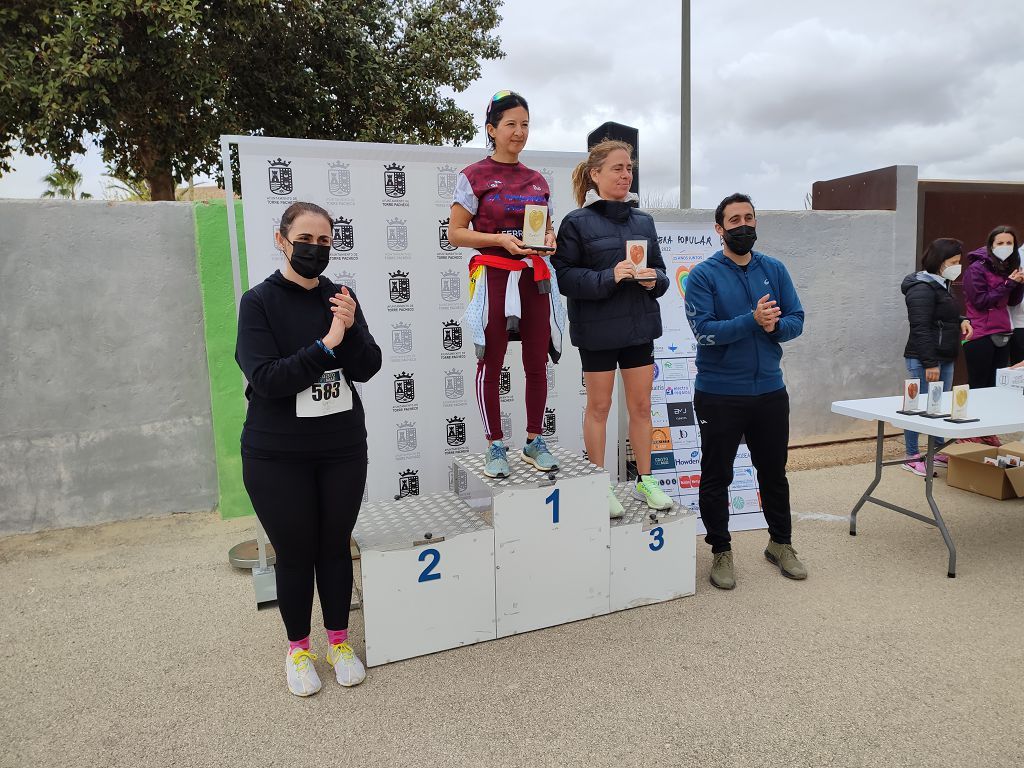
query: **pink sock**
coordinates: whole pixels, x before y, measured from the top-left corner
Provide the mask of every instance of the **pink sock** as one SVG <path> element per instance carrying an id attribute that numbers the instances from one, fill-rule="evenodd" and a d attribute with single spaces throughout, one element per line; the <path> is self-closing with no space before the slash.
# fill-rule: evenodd
<path id="1" fill-rule="evenodd" d="M 297 649 L 306 650 L 307 652 L 310 648 L 310 638 L 308 636 L 297 641 L 289 641 L 289 654 L 293 652 Z"/>
<path id="2" fill-rule="evenodd" d="M 333 630 L 327 629 L 326 631 L 330 645 L 334 645 L 346 642 L 347 641 L 348 633 L 347 629 L 337 630 Z"/>

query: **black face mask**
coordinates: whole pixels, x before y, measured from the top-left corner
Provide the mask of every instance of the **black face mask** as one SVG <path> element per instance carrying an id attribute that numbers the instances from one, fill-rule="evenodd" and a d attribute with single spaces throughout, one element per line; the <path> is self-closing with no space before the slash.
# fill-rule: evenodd
<path id="1" fill-rule="evenodd" d="M 289 260 L 292 267 L 297 274 L 305 278 L 315 278 L 322 274 L 328 266 L 330 258 L 330 246 L 312 243 L 298 242 L 292 243 L 288 241 L 293 247 L 293 252 Z"/>
<path id="2" fill-rule="evenodd" d="M 750 252 L 757 238 L 755 226 L 741 225 L 728 230 L 724 230 L 723 238 L 726 245 L 732 252 L 738 256 L 742 256 Z"/>

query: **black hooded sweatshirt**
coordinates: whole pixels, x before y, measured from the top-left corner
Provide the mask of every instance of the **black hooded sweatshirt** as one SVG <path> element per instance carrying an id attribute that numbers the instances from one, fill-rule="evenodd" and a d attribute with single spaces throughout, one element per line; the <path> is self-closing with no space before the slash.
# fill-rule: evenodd
<path id="1" fill-rule="evenodd" d="M 277 457 L 292 455 L 329 457 L 349 454 L 353 449 L 366 448 L 365 412 L 357 394 L 352 387 L 352 408 L 348 411 L 312 418 L 297 417 L 296 396 L 316 383 L 327 370 L 342 369 L 348 387 L 353 382 L 365 382 L 380 370 L 382 359 L 381 352 L 370 332 L 358 301 L 355 321 L 331 356 L 315 342 L 326 335 L 332 322 L 330 298 L 340 291 L 340 287 L 321 275 L 318 287 L 307 289 L 287 279 L 278 271 L 242 295 L 240 304 L 235 358 L 249 383 L 245 391 L 249 404 L 241 438 L 243 455 Z"/>
<path id="2" fill-rule="evenodd" d="M 905 276 L 901 288 L 906 300 L 910 328 L 908 340 L 903 357 L 919 359 L 924 368 L 932 368 L 944 363 L 955 361 L 959 353 L 961 334 L 960 324 L 963 319 L 955 300 L 947 288 L 942 286 L 934 279 L 920 272 Z"/>

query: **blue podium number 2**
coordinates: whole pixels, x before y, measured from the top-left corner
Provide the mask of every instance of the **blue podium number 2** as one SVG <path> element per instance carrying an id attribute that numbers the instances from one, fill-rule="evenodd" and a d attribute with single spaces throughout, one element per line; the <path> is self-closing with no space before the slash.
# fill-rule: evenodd
<path id="1" fill-rule="evenodd" d="M 659 526 L 654 528 L 649 531 L 649 535 L 653 537 L 653 541 L 649 545 L 649 550 L 656 552 L 662 548 L 664 544 L 664 533 L 663 528 Z"/>
<path id="2" fill-rule="evenodd" d="M 438 550 L 434 549 L 427 549 L 422 551 L 418 557 L 418 561 L 422 563 L 426 558 L 431 557 L 431 561 L 419 576 L 418 581 L 420 583 L 441 579 L 441 574 L 433 572 L 440 560 L 440 554 Z"/>
<path id="3" fill-rule="evenodd" d="M 550 504 L 553 508 L 552 515 L 553 524 L 559 524 L 559 489 L 556 488 L 546 499 L 546 504 Z"/>

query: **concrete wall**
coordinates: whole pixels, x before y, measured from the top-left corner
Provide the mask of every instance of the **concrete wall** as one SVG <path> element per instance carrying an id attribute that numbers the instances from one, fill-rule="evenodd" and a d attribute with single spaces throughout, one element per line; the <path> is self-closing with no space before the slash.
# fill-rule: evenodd
<path id="1" fill-rule="evenodd" d="M 757 211 L 758 250 L 783 261 L 792 275 L 807 316 L 803 336 L 784 345 L 783 367 L 791 399 L 791 437 L 794 442 L 831 440 L 874 432 L 874 426 L 832 414 L 829 405 L 835 400 L 900 393 L 905 371 L 902 354 L 907 337 L 907 313 L 899 286 L 903 277 L 914 269 L 913 237 L 915 224 L 900 211 L 819 212 L 815 211 Z M 693 225 L 715 223 L 713 210 L 663 210 L 651 212 L 658 221 L 675 221 Z"/>
<path id="2" fill-rule="evenodd" d="M 196 226 L 192 207 L 187 203 L 115 204 L 97 201 L 0 201 L 0 534 L 210 508 L 217 504 L 217 465 L 211 421 L 211 391 L 199 280 L 196 270 Z M 804 336 L 787 345 L 783 366 L 793 398 L 793 440 L 830 439 L 865 433 L 866 424 L 830 414 L 831 401 L 899 391 L 907 323 L 899 282 L 913 268 L 916 219 L 916 168 L 901 167 L 897 212 L 758 212 L 759 249 L 783 260 L 790 269 L 808 314 Z M 230 359 L 230 330 L 206 335 L 217 344 L 214 398 L 239 400 L 241 385 Z M 208 294 L 228 277 L 210 277 L 211 265 L 223 267 L 225 245 L 210 241 L 200 251 Z M 655 210 L 657 220 L 703 224 L 714 220 L 711 210 Z M 236 469 L 226 468 L 233 485 L 221 488 L 221 501 L 242 515 L 247 509 Z M 221 405 L 223 453 L 237 459 L 238 414 L 226 419 Z M 211 316 L 211 329 L 232 325 L 233 301 L 221 285 L 226 317 Z M 216 235 L 223 225 L 211 219 L 204 227 Z"/>
<path id="3" fill-rule="evenodd" d="M 114 204 L 97 201 L 0 201 L 0 500 L 0 534 L 76 525 L 214 507 L 216 496 L 209 393 L 192 208 L 188 203 Z"/>

